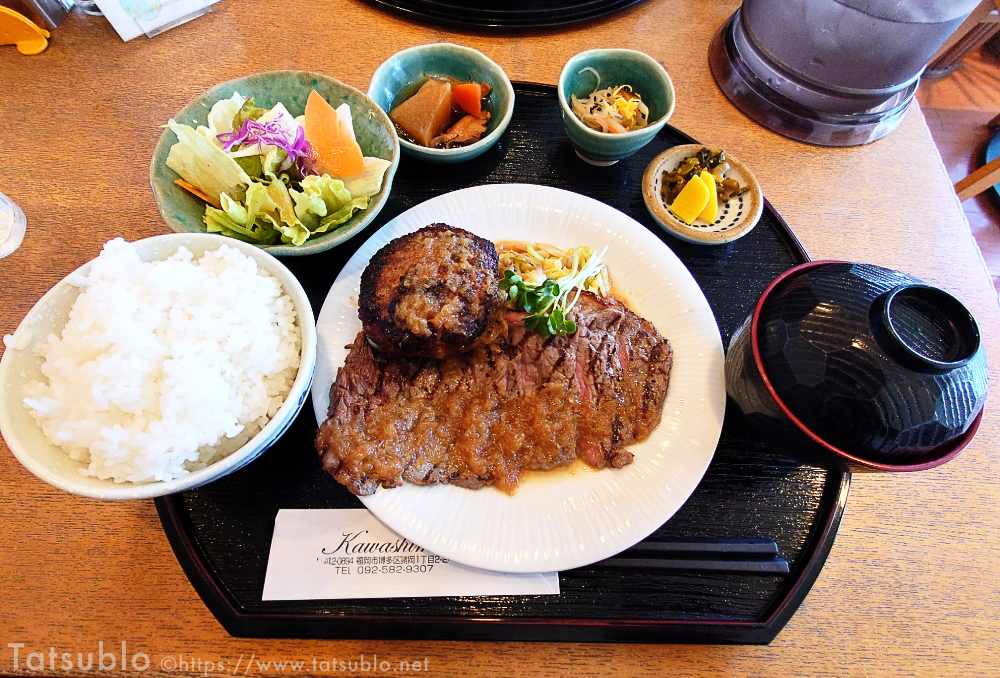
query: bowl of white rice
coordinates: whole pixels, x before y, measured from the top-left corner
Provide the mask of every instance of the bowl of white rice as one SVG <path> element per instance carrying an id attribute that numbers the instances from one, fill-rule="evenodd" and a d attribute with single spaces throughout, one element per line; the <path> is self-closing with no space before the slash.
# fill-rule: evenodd
<path id="1" fill-rule="evenodd" d="M 313 310 L 299 282 L 281 262 L 257 247 L 218 235 L 177 233 L 129 243 L 119 238 L 106 243 L 100 255 L 52 287 L 31 309 L 13 335 L 6 336 L 0 366 L 0 433 L 18 460 L 41 480 L 71 493 L 101 499 L 131 499 L 156 497 L 197 487 L 235 471 L 259 456 L 283 434 L 305 403 L 317 359 Z"/>

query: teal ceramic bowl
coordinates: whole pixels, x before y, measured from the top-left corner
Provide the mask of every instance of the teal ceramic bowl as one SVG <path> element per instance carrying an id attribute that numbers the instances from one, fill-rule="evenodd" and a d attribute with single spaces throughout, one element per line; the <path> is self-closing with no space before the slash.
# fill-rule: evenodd
<path id="1" fill-rule="evenodd" d="M 558 92 L 564 127 L 579 157 L 590 164 L 601 166 L 611 165 L 634 154 L 653 139 L 668 121 L 675 109 L 675 91 L 669 75 L 660 63 L 642 52 L 625 49 L 594 49 L 579 53 L 568 61 L 560 74 Z M 585 98 L 599 85 L 590 67 L 600 74 L 600 88 L 628 84 L 632 86 L 649 108 L 649 123 L 646 128 L 618 134 L 601 132 L 585 125 L 571 110 L 571 96 Z"/>
<path id="2" fill-rule="evenodd" d="M 312 237 L 301 246 L 271 245 L 260 247 L 277 256 L 291 256 L 315 254 L 336 246 L 360 232 L 376 217 L 388 198 L 400 155 L 399 140 L 394 126 L 385 113 L 363 93 L 332 78 L 316 73 L 300 71 L 275 71 L 260 73 L 220 84 L 197 98 L 173 117 L 178 122 L 194 126 L 205 125 L 209 109 L 216 101 L 229 97 L 235 92 L 255 99 L 257 106 L 270 107 L 281 101 L 293 116 L 303 115 L 308 94 L 314 89 L 335 107 L 345 102 L 352 108 L 352 122 L 358 142 L 364 154 L 388 160 L 392 163 L 384 175 L 381 191 L 370 199 L 368 208 L 355 214 L 350 221 L 333 231 Z M 166 166 L 167 155 L 176 138 L 172 131 L 165 129 L 155 149 L 150 169 L 150 184 L 162 217 L 171 229 L 177 232 L 195 233 L 206 232 L 203 220 L 205 204 L 173 183 L 179 176 Z"/>
<path id="3" fill-rule="evenodd" d="M 447 76 L 464 81 L 485 82 L 492 89 L 485 106 L 491 115 L 485 136 L 474 144 L 448 149 L 427 148 L 401 138 L 400 143 L 405 154 L 428 161 L 442 163 L 457 163 L 477 157 L 496 144 L 510 123 L 514 105 L 514 91 L 510 80 L 501 67 L 485 55 L 474 49 L 450 43 L 435 43 L 406 49 L 396 53 L 380 65 L 373 75 L 367 94 L 385 113 L 412 94 L 428 76 Z"/>

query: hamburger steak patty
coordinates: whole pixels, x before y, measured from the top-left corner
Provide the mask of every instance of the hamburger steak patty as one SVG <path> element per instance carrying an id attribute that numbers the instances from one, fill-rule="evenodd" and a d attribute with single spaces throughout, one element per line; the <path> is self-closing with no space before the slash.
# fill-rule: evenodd
<path id="1" fill-rule="evenodd" d="M 498 254 L 493 243 L 462 229 L 438 223 L 393 240 L 376 253 L 362 275 L 359 302 L 359 315 L 368 338 L 384 353 L 438 358 L 468 349 L 483 332 L 500 303 Z"/>
<path id="2" fill-rule="evenodd" d="M 317 434 L 316 445 L 325 469 L 352 492 L 361 496 L 408 481 L 417 484 L 450 483 L 473 489 L 493 484 L 510 493 L 524 470 L 548 470 L 579 458 L 593 467 L 620 467 L 632 462 L 632 454 L 622 447 L 647 437 L 659 422 L 668 388 L 672 356 L 670 345 L 651 324 L 615 301 L 584 292 L 572 313 L 579 329 L 572 335 L 545 338 L 524 328 L 522 314 L 508 313 L 494 342 L 441 360 L 387 357 L 374 352 L 362 332 L 357 336 L 331 389 L 328 417 Z"/>

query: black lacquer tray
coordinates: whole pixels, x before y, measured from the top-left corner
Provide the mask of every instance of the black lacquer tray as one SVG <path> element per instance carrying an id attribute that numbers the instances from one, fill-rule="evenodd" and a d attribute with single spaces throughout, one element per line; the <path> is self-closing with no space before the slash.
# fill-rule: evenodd
<path id="1" fill-rule="evenodd" d="M 739 572 L 658 561 L 658 556 L 632 549 L 620 558 L 561 573 L 559 596 L 499 596 L 286 602 L 260 601 L 274 521 L 278 509 L 358 507 L 362 504 L 322 471 L 313 448 L 315 420 L 309 401 L 283 439 L 253 464 L 206 487 L 156 500 L 161 520 L 180 563 L 207 605 L 232 635 L 262 637 L 415 638 L 586 641 L 767 643 L 774 637 L 795 611 L 817 576 L 834 539 L 848 493 L 850 474 L 837 460 L 811 448 L 790 447 L 753 430 L 730 402 L 719 447 L 702 483 L 678 513 L 652 535 L 646 542 L 728 543 L 734 540 L 772 540 L 788 565 L 788 574 Z M 670 126 L 635 157 L 608 168 L 593 168 L 578 160 L 563 132 L 554 87 L 519 83 L 511 128 L 492 151 L 460 166 L 430 165 L 404 156 L 388 204 L 367 231 L 326 254 L 283 260 L 301 280 L 317 312 L 339 270 L 365 239 L 395 215 L 435 195 L 472 185 L 515 182 L 545 184 L 589 195 L 629 214 L 655 232 L 683 260 L 701 286 L 718 321 L 725 345 L 768 282 L 784 269 L 809 259 L 789 228 L 768 203 L 758 227 L 743 239 L 717 248 L 689 245 L 662 233 L 647 214 L 640 192 L 641 175 L 648 161 L 663 148 L 693 140 Z"/>
<path id="2" fill-rule="evenodd" d="M 640 0 L 510 0 L 506 2 L 490 0 L 368 0 L 373 4 L 396 13 L 408 19 L 431 24 L 441 24 L 461 28 L 483 30 L 534 30 L 572 25 L 608 16 L 644 1 Z"/>

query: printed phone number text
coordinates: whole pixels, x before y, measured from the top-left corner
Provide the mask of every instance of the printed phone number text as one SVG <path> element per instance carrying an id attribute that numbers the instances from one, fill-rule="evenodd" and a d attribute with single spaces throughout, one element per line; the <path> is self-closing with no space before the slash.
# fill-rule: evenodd
<path id="1" fill-rule="evenodd" d="M 357 573 L 362 575 L 367 574 L 399 574 L 422 573 L 430 573 L 435 565 L 429 564 L 419 564 L 417 565 L 361 565 L 357 566 Z M 337 568 L 342 570 L 351 568 Z"/>

